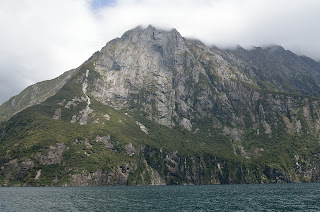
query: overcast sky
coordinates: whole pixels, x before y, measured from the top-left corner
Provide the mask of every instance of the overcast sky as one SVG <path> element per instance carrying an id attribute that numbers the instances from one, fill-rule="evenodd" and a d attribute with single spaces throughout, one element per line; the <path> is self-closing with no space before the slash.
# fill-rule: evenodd
<path id="1" fill-rule="evenodd" d="M 116 37 L 120 37 L 124 32 L 139 25 L 146 26 L 150 24 L 162 28 L 176 28 L 184 37 L 197 38 L 209 45 L 214 44 L 221 47 L 227 47 L 238 44 L 246 48 L 271 44 L 278 44 L 298 54 L 306 55 L 320 62 L 320 0 L 0 0 L 0 104 L 17 94 L 29 85 L 58 76 L 69 69 L 76 68 L 96 51 L 101 49 L 108 41 Z"/>

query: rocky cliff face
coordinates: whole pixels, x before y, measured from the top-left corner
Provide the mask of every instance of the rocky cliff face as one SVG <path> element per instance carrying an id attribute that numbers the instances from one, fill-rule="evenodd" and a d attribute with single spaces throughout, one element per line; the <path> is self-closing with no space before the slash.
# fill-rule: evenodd
<path id="1" fill-rule="evenodd" d="M 190 130 L 192 129 L 192 119 L 202 118 L 212 113 L 218 98 L 223 98 L 219 91 L 220 81 L 227 83 L 240 78 L 246 82 L 252 82 L 246 76 L 237 70 L 230 70 L 230 64 L 219 55 L 213 53 L 209 48 L 198 42 L 189 41 L 184 38 L 174 29 L 169 32 L 157 30 L 150 26 L 146 29 L 136 28 L 124 34 L 120 39 L 116 39 L 110 42 L 102 49 L 98 58 L 94 63 L 95 69 L 101 76 L 93 82 L 90 94 L 103 103 L 118 109 L 138 109 L 148 114 L 150 120 L 154 120 L 160 124 L 172 127 L 177 124 L 181 124 Z"/>
<path id="2" fill-rule="evenodd" d="M 45 90 L 25 106 L 27 108 L 1 124 L 1 173 L 0 182 L 4 185 L 108 185 L 248 183 L 293 182 L 318 182 L 320 175 L 319 159 L 320 113 L 319 97 L 320 65 L 307 57 L 299 57 L 281 47 L 258 48 L 248 51 L 241 48 L 225 51 L 212 47 L 207 47 L 199 41 L 185 39 L 175 30 L 163 31 L 150 26 L 145 29 L 138 27 L 125 33 L 121 38 L 114 39 L 77 69 L 62 76 L 49 85 L 55 89 L 49 93 Z M 10 108 L 13 112 L 2 119 L 5 120 L 23 108 Z M 0 108 L 7 108 L 12 99 Z M 29 90 L 23 92 L 32 95 Z M 22 99 L 20 94 L 17 98 Z"/>
<path id="3" fill-rule="evenodd" d="M 284 122 L 289 133 L 298 133 L 302 130 L 301 119 L 306 121 L 313 132 L 318 133 L 319 127 L 318 111 L 319 107 L 318 100 L 302 96 L 289 94 L 285 86 L 297 87 L 302 94 L 313 90 L 318 91 L 320 67 L 315 65 L 314 61 L 288 53 L 280 47 L 274 47 L 256 51 L 265 56 L 260 56 L 255 52 L 248 52 L 242 49 L 244 53 L 240 57 L 238 51 L 231 52 L 224 52 L 209 48 L 199 42 L 185 40 L 175 29 L 168 32 L 160 31 L 150 26 L 146 29 L 137 28 L 126 33 L 120 38 L 110 42 L 103 48 L 94 64 L 95 69 L 101 76 L 93 81 L 90 93 L 97 100 L 114 108 L 144 112 L 150 119 L 167 126 L 181 125 L 190 131 L 196 130 L 192 124 L 204 119 L 214 119 L 217 125 L 228 124 L 237 129 L 232 131 L 236 139 L 240 139 L 242 131 L 246 129 L 260 130 L 262 134 L 272 134 L 272 128 L 278 128 L 279 122 Z M 300 79 L 313 79 L 315 86 L 294 81 Z M 266 79 L 263 83 L 268 84 L 274 89 L 265 89 L 258 76 L 262 76 Z M 246 74 L 245 65 L 256 72 Z M 246 63 L 252 57 L 256 58 L 250 63 Z M 278 80 L 283 80 L 285 84 L 280 84 Z M 304 115 L 298 118 L 300 112 Z M 310 111 L 316 113 L 311 116 Z M 230 131 L 226 128 L 226 134 Z M 309 70 L 308 75 L 305 70 Z M 278 79 L 275 83 L 273 79 Z"/>

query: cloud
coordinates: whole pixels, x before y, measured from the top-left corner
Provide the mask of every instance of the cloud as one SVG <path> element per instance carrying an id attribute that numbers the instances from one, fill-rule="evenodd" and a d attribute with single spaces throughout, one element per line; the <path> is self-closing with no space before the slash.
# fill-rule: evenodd
<path id="1" fill-rule="evenodd" d="M 67 70 L 77 67 L 80 63 L 91 55 L 98 48 L 96 47 L 98 27 L 86 1 L 77 1 L 57 0 L 53 1 L 45 0 L 24 0 L 20 1 L 2 0 L 0 4 L 0 25 L 1 29 L 0 38 L 0 75 L 1 79 L 0 90 L 1 88 L 0 103 L 21 91 L 21 90 L 27 86 L 36 82 L 55 77 Z"/>
<path id="2" fill-rule="evenodd" d="M 157 27 L 166 28 L 175 28 L 185 37 L 200 39 L 208 45 L 214 44 L 223 47 L 227 47 L 238 44 L 248 48 L 252 46 L 263 46 L 269 44 L 279 44 L 292 51 L 320 60 L 320 27 L 317 23 L 320 18 L 318 10 L 320 6 L 320 0 L 284 0 L 280 1 L 272 0 L 137 0 L 26 0 L 18 1 L 2 0 L 0 4 L 0 25 L 1 29 L 0 38 L 0 104 L 19 92 L 27 86 L 36 82 L 56 77 L 65 71 L 78 66 L 111 39 L 121 36 L 124 32 L 141 24 L 145 26 L 151 24 Z"/>

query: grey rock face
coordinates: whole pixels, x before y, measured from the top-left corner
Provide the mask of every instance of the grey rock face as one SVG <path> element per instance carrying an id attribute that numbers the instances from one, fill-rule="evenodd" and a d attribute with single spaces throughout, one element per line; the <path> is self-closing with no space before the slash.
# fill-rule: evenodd
<path id="1" fill-rule="evenodd" d="M 193 123 L 206 118 L 216 118 L 218 123 L 229 123 L 240 130 L 250 127 L 256 130 L 258 126 L 262 126 L 264 134 L 272 134 L 272 124 L 266 117 L 274 116 L 278 113 L 287 113 L 287 109 L 298 112 L 300 99 L 293 96 L 288 98 L 280 93 L 274 95 L 270 93 L 266 95 L 261 93 L 259 89 L 265 89 L 261 84 L 257 72 L 248 72 L 247 67 L 254 71 L 256 66 L 261 68 L 263 64 L 256 62 L 248 62 L 250 52 L 239 56 L 239 51 L 223 51 L 216 48 L 210 48 L 198 41 L 186 40 L 174 29 L 170 31 L 162 31 L 150 26 L 145 29 L 138 27 L 125 33 L 122 37 L 110 41 L 99 53 L 94 63 L 95 69 L 101 75 L 93 83 L 87 92 L 97 100 L 118 109 L 136 110 L 147 113 L 149 119 L 170 127 L 180 125 L 191 132 Z M 274 48 L 265 50 L 264 55 L 279 54 L 285 58 L 291 55 L 285 51 Z M 295 128 L 294 132 L 300 132 L 301 128 L 298 120 L 295 120 L 291 128 Z M 281 64 L 287 71 L 295 64 Z M 269 83 L 274 87 L 279 84 L 273 82 L 271 77 Z M 306 60 L 299 58 L 300 63 L 308 64 Z M 316 68 L 313 72 L 316 78 L 319 74 Z M 288 91 L 285 89 L 278 87 L 278 91 Z M 263 68 L 268 70 L 274 66 L 267 66 Z M 290 75 L 292 70 L 282 73 Z M 318 105 L 318 101 L 313 101 L 312 105 Z M 267 59 L 268 63 L 272 63 L 272 58 Z M 251 121 L 247 121 L 248 113 Z M 270 87 L 270 92 L 274 91 Z"/>
<path id="2" fill-rule="evenodd" d="M 39 169 L 36 174 L 35 178 L 33 179 L 38 180 L 39 180 L 41 175 L 41 171 L 43 170 Z"/>
<path id="3" fill-rule="evenodd" d="M 101 56 L 95 63 L 95 68 L 102 77 L 95 82 L 94 89 L 91 90 L 91 95 L 102 102 L 116 108 L 120 109 L 127 108 L 135 100 L 137 96 L 142 95 L 147 100 L 142 109 L 150 113 L 152 118 L 162 124 L 169 126 L 173 125 L 173 116 L 175 104 L 175 93 L 172 82 L 174 76 L 175 62 L 175 54 L 182 54 L 186 47 L 183 39 L 177 31 L 173 30 L 169 32 L 159 31 L 152 27 L 149 27 L 145 30 L 137 28 L 124 34 L 121 38 L 110 42 L 101 51 Z M 118 68 L 114 69 L 116 63 Z M 142 93 L 145 89 L 146 93 Z"/>
<path id="4" fill-rule="evenodd" d="M 84 125 L 88 123 L 89 114 L 93 112 L 93 111 L 90 107 L 91 101 L 88 95 L 87 94 L 88 81 L 87 79 L 89 75 L 89 70 L 86 70 L 86 73 L 85 78 L 82 85 L 82 90 L 84 94 L 85 95 L 87 100 L 87 104 L 86 108 L 82 111 L 80 112 L 81 114 L 81 116 L 79 121 L 80 125 Z"/>
<path id="5" fill-rule="evenodd" d="M 85 101 L 87 100 L 83 97 L 77 97 L 73 98 L 70 102 L 69 100 L 64 106 L 65 100 L 65 98 L 61 103 L 57 103 L 62 106 L 63 106 L 68 109 L 71 107 L 75 107 L 81 102 Z"/>
<path id="6" fill-rule="evenodd" d="M 97 135 L 96 138 L 96 142 L 102 142 L 105 146 L 106 148 L 110 149 L 115 150 L 114 146 L 113 145 L 110 141 L 110 135 L 104 136 L 101 137 Z"/>
<path id="7" fill-rule="evenodd" d="M 111 184 L 110 183 L 112 175 L 110 175 L 106 172 L 102 172 L 101 170 L 98 170 L 92 173 L 88 173 L 84 172 L 80 174 L 75 174 L 71 176 L 71 182 L 67 185 L 74 186 L 98 186 Z"/>
<path id="8" fill-rule="evenodd" d="M 134 155 L 137 151 L 136 150 L 132 144 L 130 142 L 128 145 L 127 143 L 124 147 L 124 149 L 125 149 L 127 154 L 130 156 Z"/>
<path id="9" fill-rule="evenodd" d="M 56 109 L 54 114 L 52 118 L 55 120 L 60 120 L 61 118 L 61 109 Z"/>
<path id="10" fill-rule="evenodd" d="M 50 147 L 47 153 L 39 153 L 37 156 L 42 164 L 47 164 L 47 165 L 60 163 L 62 159 L 62 156 L 64 152 L 66 149 L 66 145 L 61 143 L 57 143 L 56 146 L 50 146 Z"/>
<path id="11" fill-rule="evenodd" d="M 137 121 L 136 120 L 136 124 L 140 127 L 141 131 L 142 131 L 146 134 L 148 134 L 148 129 L 141 123 Z"/>
<path id="12" fill-rule="evenodd" d="M 100 101 L 117 109 L 138 108 L 148 114 L 150 119 L 167 126 L 173 126 L 180 123 L 190 130 L 193 118 L 207 116 L 214 107 L 214 102 L 217 97 L 212 95 L 218 90 L 205 82 L 209 81 L 206 71 L 207 66 L 212 66 L 212 63 L 217 66 L 216 74 L 224 80 L 229 81 L 240 77 L 244 80 L 250 81 L 247 77 L 239 72 L 233 72 L 229 70 L 228 64 L 219 54 L 213 54 L 209 48 L 200 43 L 189 41 L 184 38 L 174 29 L 170 31 L 162 31 L 150 26 L 146 29 L 136 28 L 124 34 L 121 38 L 111 41 L 100 51 L 100 55 L 95 62 L 95 69 L 102 76 L 94 82 L 93 89 L 90 90 L 90 94 Z M 115 70 L 115 63 L 120 67 Z"/>
<path id="13" fill-rule="evenodd" d="M 3 174 L 6 180 L 10 179 L 21 180 L 25 178 L 28 174 L 28 171 L 34 167 L 34 160 L 33 162 L 30 158 L 26 158 L 24 161 L 20 162 L 19 163 L 17 159 L 12 160 L 5 164 L 1 167 L 1 171 Z"/>
<path id="14" fill-rule="evenodd" d="M 181 125 L 185 128 L 190 131 L 192 130 L 192 125 L 190 121 L 191 120 L 185 119 L 187 118 L 183 118 L 181 122 Z"/>

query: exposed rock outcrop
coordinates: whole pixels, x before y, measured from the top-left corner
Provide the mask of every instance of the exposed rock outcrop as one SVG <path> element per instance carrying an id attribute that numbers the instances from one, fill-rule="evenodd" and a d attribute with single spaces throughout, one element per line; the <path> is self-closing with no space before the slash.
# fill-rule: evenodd
<path id="1" fill-rule="evenodd" d="M 38 153 L 37 156 L 38 157 L 40 162 L 43 164 L 51 165 L 52 164 L 57 164 L 61 162 L 63 154 L 66 148 L 66 145 L 61 143 L 58 143 L 54 146 L 50 146 L 50 147 L 47 151 L 47 152 Z"/>

